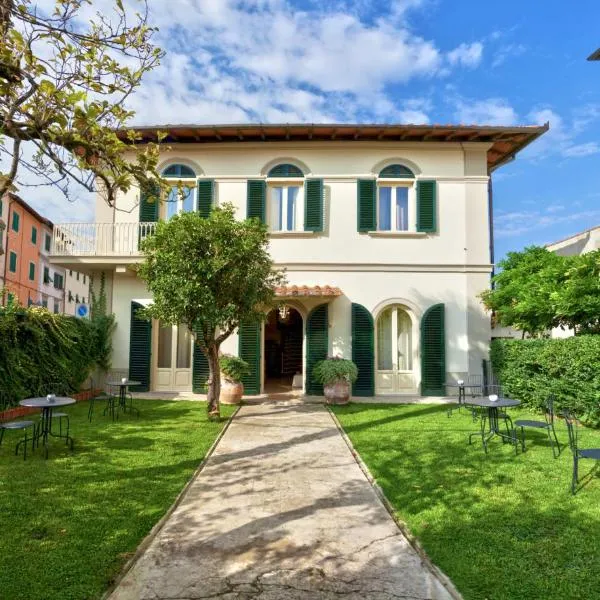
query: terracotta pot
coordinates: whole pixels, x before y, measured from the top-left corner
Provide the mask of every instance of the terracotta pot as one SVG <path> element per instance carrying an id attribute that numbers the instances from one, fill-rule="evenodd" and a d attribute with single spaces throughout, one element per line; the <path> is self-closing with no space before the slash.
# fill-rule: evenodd
<path id="1" fill-rule="evenodd" d="M 338 381 L 336 382 L 324 385 L 324 393 L 328 404 L 346 404 L 349 402 L 350 394 L 350 384 L 346 381 Z"/>
<path id="2" fill-rule="evenodd" d="M 235 382 L 222 378 L 220 394 L 220 402 L 224 404 L 240 404 L 243 394 L 244 388 L 242 382 Z"/>

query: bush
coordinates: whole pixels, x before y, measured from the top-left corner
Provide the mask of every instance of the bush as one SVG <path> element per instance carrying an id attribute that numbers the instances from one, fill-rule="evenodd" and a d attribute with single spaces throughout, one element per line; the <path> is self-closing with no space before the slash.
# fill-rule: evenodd
<path id="1" fill-rule="evenodd" d="M 6 392 L 9 402 L 15 403 L 24 398 L 44 393 L 44 388 L 53 383 L 62 384 L 73 392 L 78 391 L 98 362 L 106 363 L 106 338 L 104 327 L 107 323 L 100 323 L 52 313 L 41 307 L 23 308 L 15 304 L 0 308 L 0 389 Z"/>
<path id="2" fill-rule="evenodd" d="M 356 381 L 358 374 L 358 370 L 356 366 L 351 360 L 335 357 L 317 362 L 313 370 L 313 378 L 316 383 L 327 385 L 335 383 L 339 381 L 346 381 L 350 383 Z"/>
<path id="3" fill-rule="evenodd" d="M 557 410 L 568 409 L 576 413 L 578 417 L 587 423 L 596 426 L 600 425 L 600 335 L 586 335 L 563 339 L 493 340 L 491 347 L 491 361 L 494 372 L 508 394 L 522 401 L 524 405 L 535 408 L 539 407 L 551 392 L 555 395 Z"/>
<path id="4" fill-rule="evenodd" d="M 219 363 L 220 369 L 227 380 L 234 382 L 240 382 L 244 375 L 248 375 L 250 372 L 249 364 L 241 358 L 224 354 L 219 357 Z"/>

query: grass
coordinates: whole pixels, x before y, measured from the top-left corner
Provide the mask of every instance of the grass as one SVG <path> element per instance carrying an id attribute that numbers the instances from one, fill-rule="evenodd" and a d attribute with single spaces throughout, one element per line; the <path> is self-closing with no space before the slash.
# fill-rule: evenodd
<path id="1" fill-rule="evenodd" d="M 563 453 L 554 460 L 545 432 L 527 430 L 527 451 L 515 456 L 513 447 L 495 438 L 486 457 L 479 439 L 467 445 L 468 434 L 480 427 L 465 412 L 447 418 L 445 407 L 429 405 L 353 405 L 332 408 L 352 442 L 402 520 L 419 540 L 430 557 L 452 580 L 467 600 L 599 598 L 600 549 L 600 478 L 594 474 L 574 498 L 570 492 L 572 461 L 565 424 L 560 421 L 555 425 Z M 580 447 L 600 447 L 600 431 L 580 429 Z M 594 467 L 594 461 L 580 461 L 580 473 L 586 473 Z M 524 411 L 511 410 L 512 419 L 524 416 L 541 418 Z"/>
<path id="2" fill-rule="evenodd" d="M 152 527 L 165 513 L 203 458 L 226 422 L 208 422 L 204 402 L 174 401 L 138 401 L 141 417 L 123 415 L 114 423 L 102 415 L 98 408 L 91 424 L 87 421 L 87 402 L 69 408 L 72 434 L 76 441 L 73 455 L 60 440 L 52 440 L 49 459 L 45 461 L 41 449 L 29 454 L 26 461 L 14 455 L 14 446 L 20 435 L 7 431 L 0 452 L 0 597 L 5 600 L 26 598 L 32 600 L 54 598 L 79 600 L 99 598 Z M 229 417 L 234 410 L 229 407 L 222 407 L 222 413 Z"/>

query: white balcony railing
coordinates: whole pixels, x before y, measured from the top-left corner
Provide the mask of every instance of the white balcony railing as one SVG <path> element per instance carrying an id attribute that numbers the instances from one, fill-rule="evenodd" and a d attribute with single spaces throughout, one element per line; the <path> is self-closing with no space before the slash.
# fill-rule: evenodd
<path id="1" fill-rule="evenodd" d="M 57 256 L 135 256 L 140 254 L 139 244 L 148 235 L 154 233 L 156 226 L 156 222 L 134 222 L 130 223 L 71 223 L 55 225 L 53 235 L 53 243 L 50 255 Z"/>

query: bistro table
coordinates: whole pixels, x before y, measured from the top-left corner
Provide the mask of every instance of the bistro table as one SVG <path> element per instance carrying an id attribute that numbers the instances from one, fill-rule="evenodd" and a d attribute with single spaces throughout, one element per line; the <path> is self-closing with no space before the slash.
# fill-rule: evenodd
<path id="1" fill-rule="evenodd" d="M 447 383 L 445 388 L 458 388 L 458 407 L 459 413 L 461 408 L 465 404 L 466 394 L 466 390 L 469 389 L 471 395 L 475 395 L 475 392 L 479 392 L 480 395 L 483 390 L 483 384 L 465 384 L 464 381 L 460 380 L 455 383 Z M 448 416 L 451 417 L 454 405 L 450 405 L 448 412 Z"/>
<path id="2" fill-rule="evenodd" d="M 484 449 L 487 454 L 488 449 L 487 445 L 490 439 L 495 436 L 501 437 L 503 441 L 507 441 L 515 446 L 515 452 L 518 452 L 518 443 L 516 433 L 514 428 L 508 429 L 508 424 L 506 424 L 507 432 L 501 432 L 499 428 L 499 420 L 501 416 L 506 423 L 506 419 L 499 411 L 498 409 L 518 406 L 522 403 L 519 400 L 500 397 L 496 400 L 492 400 L 488 397 L 479 397 L 466 400 L 463 403 L 469 406 L 475 406 L 487 409 L 487 418 L 484 414 L 481 419 L 481 425 L 480 432 L 476 432 L 469 435 L 469 444 L 471 444 L 473 436 L 481 436 Z M 489 421 L 489 425 L 486 431 L 486 421 Z"/>
<path id="3" fill-rule="evenodd" d="M 65 442 L 70 445 L 71 450 L 73 450 L 73 438 L 69 435 L 63 435 L 52 432 L 52 413 L 55 408 L 75 404 L 76 400 L 69 397 L 48 396 L 25 399 L 18 403 L 22 406 L 41 409 L 41 421 L 34 435 L 33 445 L 39 445 L 40 438 L 42 439 L 45 451 L 45 458 L 48 458 L 48 440 L 49 436 L 65 439 Z"/>
<path id="4" fill-rule="evenodd" d="M 125 381 L 121 380 L 117 381 L 110 381 L 106 383 L 111 387 L 119 387 L 119 406 L 125 413 L 127 410 L 126 400 L 127 396 L 127 388 L 130 386 L 134 386 L 141 385 L 141 382 L 127 379 Z M 114 411 L 114 401 L 109 406 L 112 414 L 113 420 L 115 416 Z M 130 404 L 129 408 L 130 412 L 135 410 L 139 416 L 139 410 L 135 407 Z"/>

